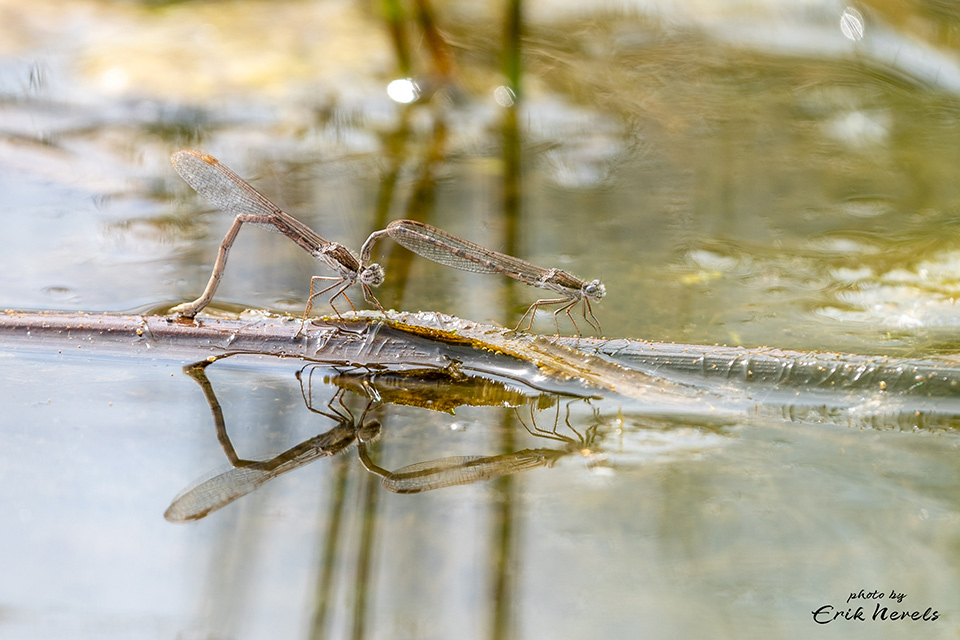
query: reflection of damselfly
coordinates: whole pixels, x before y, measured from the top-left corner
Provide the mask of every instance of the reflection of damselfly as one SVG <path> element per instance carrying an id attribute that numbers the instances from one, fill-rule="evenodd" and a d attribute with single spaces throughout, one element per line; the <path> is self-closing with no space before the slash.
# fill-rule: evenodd
<path id="1" fill-rule="evenodd" d="M 550 466 L 558 459 L 569 453 L 561 450 L 545 449 L 528 449 L 495 456 L 456 456 L 415 463 L 393 471 L 377 466 L 371 459 L 365 443 L 358 443 L 358 452 L 362 463 L 367 470 L 381 477 L 381 486 L 394 493 L 417 493 L 436 489 L 485 481 L 545 466 Z"/>
<path id="2" fill-rule="evenodd" d="M 187 368 L 188 372 L 203 388 L 215 420 L 218 438 L 232 468 L 185 490 L 174 499 L 164 515 L 168 521 L 179 522 L 199 519 L 249 493 L 268 481 L 322 457 L 330 457 L 342 451 L 359 438 L 374 438 L 379 431 L 380 425 L 375 421 L 366 422 L 366 417 L 374 403 L 370 400 L 359 417 L 355 417 L 343 400 L 344 389 L 338 390 L 328 403 L 326 412 L 307 405 L 311 411 L 334 421 L 336 426 L 324 433 L 309 439 L 268 460 L 258 461 L 241 459 L 236 453 L 227 432 L 222 410 L 204 370 L 207 363 L 203 362 Z"/>
<path id="3" fill-rule="evenodd" d="M 584 401 L 589 404 L 589 399 L 575 399 L 565 403 L 565 426 L 575 435 L 571 437 L 560 432 L 559 421 L 560 402 L 554 402 L 556 412 L 552 430 L 540 429 L 536 424 L 533 402 L 528 403 L 532 428 L 527 425 L 520 416 L 519 407 L 514 407 L 518 419 L 526 431 L 536 437 L 562 442 L 567 445 L 560 449 L 542 448 L 526 449 L 493 456 L 456 456 L 414 463 L 392 471 L 380 467 L 372 460 L 365 441 L 358 442 L 358 452 L 361 462 L 367 470 L 381 477 L 381 485 L 391 492 L 404 494 L 415 493 L 453 486 L 486 481 L 540 467 L 550 467 L 559 459 L 576 452 L 588 458 L 595 453 L 590 449 L 597 435 L 597 429 L 600 423 L 599 413 L 592 405 L 594 420 L 582 435 L 570 423 L 570 407 L 575 402 Z"/>
<path id="4" fill-rule="evenodd" d="M 245 460 L 238 456 L 227 432 L 223 411 L 206 373 L 207 366 L 219 360 L 206 360 L 186 367 L 184 371 L 200 385 L 212 413 L 219 442 L 233 468 L 186 489 L 174 499 L 164 515 L 168 521 L 181 522 L 199 519 L 251 492 L 270 480 L 320 458 L 333 456 L 357 442 L 360 460 L 367 470 L 381 477 L 384 488 L 397 493 L 412 493 L 487 480 L 553 464 L 557 459 L 573 453 L 586 454 L 596 431 L 596 423 L 582 434 L 570 425 L 570 402 L 566 403 L 565 424 L 576 437 L 560 433 L 558 396 L 527 394 L 504 388 L 502 384 L 480 378 L 453 391 L 455 404 L 433 402 L 439 388 L 436 376 L 417 377 L 411 371 L 404 374 L 341 374 L 324 378 L 324 391 L 332 383 L 339 387 L 321 410 L 314 406 L 314 374 L 322 370 L 316 365 L 307 365 L 297 372 L 302 397 L 308 410 L 334 422 L 334 427 L 267 460 Z M 428 408 L 452 413 L 453 407 L 462 405 L 509 406 L 529 405 L 532 428 L 519 420 L 531 435 L 565 444 L 559 449 L 541 448 L 520 450 L 492 456 L 459 456 L 419 462 L 391 471 L 379 467 L 372 460 L 367 445 L 381 433 L 381 422 L 368 417 L 371 411 L 385 402 Z M 540 429 L 534 419 L 534 410 L 555 405 L 557 409 L 552 430 Z M 357 417 L 344 400 L 348 393 L 355 393 L 367 400 L 363 410 Z"/>
<path id="5" fill-rule="evenodd" d="M 537 308 L 547 305 L 562 304 L 554 313 L 555 324 L 559 335 L 558 313 L 565 312 L 580 335 L 580 330 L 569 311 L 580 302 L 584 320 L 600 334 L 600 325 L 593 313 L 590 301 L 602 299 L 606 291 L 601 280 L 585 281 L 563 270 L 537 266 L 524 260 L 490 249 L 458 237 L 425 223 L 412 220 L 397 220 L 388 224 L 386 228 L 370 235 L 361 249 L 361 264 L 368 265 L 373 246 L 380 238 L 387 236 L 411 251 L 440 264 L 469 272 L 506 275 L 525 284 L 553 291 L 562 297 L 538 300 L 531 305 L 517 324 L 518 329 L 529 314 L 528 331 L 531 327 Z"/>
<path id="6" fill-rule="evenodd" d="M 528 405 L 529 411 L 529 418 L 532 428 L 526 424 L 520 415 L 519 407 L 514 408 L 518 420 L 527 432 L 536 437 L 545 438 L 565 443 L 578 450 L 582 454 L 587 455 L 591 453 L 590 448 L 597 437 L 597 430 L 601 423 L 601 418 L 598 409 L 592 405 L 589 398 L 569 400 L 565 405 L 565 413 L 564 424 L 574 437 L 562 434 L 559 430 L 559 420 L 560 402 L 555 404 L 555 415 L 552 429 L 546 430 L 539 427 L 536 422 L 533 405 Z M 571 425 L 570 418 L 571 406 L 576 402 L 585 402 L 592 409 L 593 421 L 582 434 Z"/>
<path id="7" fill-rule="evenodd" d="M 282 234 L 336 272 L 336 276 L 315 276 L 311 278 L 310 292 L 303 319 L 308 316 L 315 298 L 336 288 L 329 301 L 335 313 L 339 314 L 332 301 L 342 295 L 353 309 L 353 304 L 346 295 L 345 290 L 359 280 L 365 299 L 381 309 L 370 288 L 381 285 L 385 276 L 379 264 L 361 265 L 357 257 L 343 245 L 327 240 L 288 213 L 283 211 L 214 157 L 195 150 L 181 150 L 171 155 L 171 162 L 178 173 L 191 187 L 216 207 L 236 214 L 234 221 L 221 243 L 210 279 L 203 293 L 194 301 L 176 306 L 171 310 L 184 317 L 192 318 L 211 302 L 222 278 L 229 252 L 242 225 L 247 223 Z M 335 281 L 329 286 L 314 293 L 314 287 L 317 280 Z"/>

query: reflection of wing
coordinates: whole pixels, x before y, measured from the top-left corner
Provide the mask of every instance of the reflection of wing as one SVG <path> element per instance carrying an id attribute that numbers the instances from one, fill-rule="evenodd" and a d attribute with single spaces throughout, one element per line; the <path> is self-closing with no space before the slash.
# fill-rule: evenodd
<path id="1" fill-rule="evenodd" d="M 267 461 L 250 463 L 245 466 L 233 468 L 184 491 L 173 500 L 164 515 L 167 520 L 173 522 L 182 522 L 199 519 L 216 510 L 251 492 L 268 480 L 300 467 L 320 457 L 333 456 L 354 441 L 356 433 L 353 423 L 338 425 L 329 431 L 310 439 Z"/>
<path id="2" fill-rule="evenodd" d="M 491 457 L 467 456 L 452 457 L 413 464 L 382 475 L 382 486 L 393 493 L 414 493 L 452 486 L 480 482 L 550 464 L 555 458 L 565 453 L 547 449 L 527 450 Z"/>
<path id="3" fill-rule="evenodd" d="M 240 467 L 231 469 L 183 492 L 174 499 L 164 514 L 165 519 L 171 522 L 183 522 L 199 519 L 214 511 L 251 492 L 271 477 L 273 472 L 255 467 Z"/>

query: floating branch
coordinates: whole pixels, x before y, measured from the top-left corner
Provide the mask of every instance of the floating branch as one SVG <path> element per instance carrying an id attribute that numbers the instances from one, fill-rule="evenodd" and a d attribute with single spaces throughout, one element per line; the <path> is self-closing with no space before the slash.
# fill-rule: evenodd
<path id="1" fill-rule="evenodd" d="M 456 374 L 476 374 L 516 380 L 534 388 L 575 395 L 592 395 L 611 391 L 637 398 L 656 396 L 659 402 L 673 392 L 677 397 L 700 398 L 703 393 L 638 372 L 567 346 L 557 339 L 517 333 L 498 327 L 478 324 L 435 313 L 412 314 L 391 312 L 387 317 L 369 311 L 337 319 L 313 320 L 299 336 L 300 320 L 285 316 L 251 315 L 239 318 L 214 318 L 203 316 L 190 321 L 166 316 L 7 311 L 0 314 L 0 339 L 10 348 L 37 351 L 125 354 L 140 357 L 197 360 L 241 353 L 300 358 L 331 365 L 380 369 L 444 369 Z"/>
<path id="2" fill-rule="evenodd" d="M 185 361 L 216 359 L 236 353 L 298 358 L 332 366 L 391 371 L 437 370 L 451 377 L 478 376 L 516 382 L 540 391 L 579 396 L 617 395 L 639 401 L 647 413 L 699 416 L 781 415 L 793 419 L 845 422 L 844 414 L 859 423 L 899 426 L 928 423 L 930 417 L 960 424 L 960 359 L 950 356 L 915 359 L 830 353 L 675 344 L 642 341 L 563 338 L 526 334 L 434 313 L 362 312 L 342 318 L 313 320 L 299 336 L 299 318 L 248 313 L 238 318 L 200 317 L 192 321 L 159 316 L 7 311 L 0 314 L 0 339 L 6 349 L 85 354 L 97 353 Z"/>

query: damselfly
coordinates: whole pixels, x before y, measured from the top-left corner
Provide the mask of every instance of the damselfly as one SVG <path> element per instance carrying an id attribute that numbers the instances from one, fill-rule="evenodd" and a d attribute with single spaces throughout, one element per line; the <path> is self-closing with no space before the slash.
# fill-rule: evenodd
<path id="1" fill-rule="evenodd" d="M 584 320 L 600 334 L 600 325 L 592 311 L 590 300 L 598 300 L 605 295 L 605 288 L 600 280 L 585 281 L 563 270 L 539 267 L 521 259 L 489 249 L 451 234 L 425 223 L 411 220 L 397 220 L 390 223 L 385 229 L 372 233 L 361 249 L 361 264 L 368 265 L 373 246 L 381 237 L 388 236 L 399 244 L 420 255 L 440 264 L 475 273 L 495 273 L 508 276 L 526 284 L 556 292 L 562 297 L 538 300 L 530 306 L 518 323 L 517 329 L 529 314 L 528 331 L 531 327 L 537 308 L 545 305 L 562 304 L 553 314 L 559 335 L 558 313 L 564 312 L 571 320 L 580 336 L 580 330 L 569 310 L 581 302 Z"/>
<path id="2" fill-rule="evenodd" d="M 200 297 L 193 301 L 176 306 L 171 311 L 191 319 L 210 303 L 221 281 L 229 252 L 241 227 L 245 223 L 282 234 L 336 272 L 337 276 L 315 276 L 311 278 L 310 292 L 304 315 L 304 321 L 310 312 L 315 298 L 336 288 L 329 301 L 335 313 L 339 314 L 332 301 L 342 295 L 355 311 L 353 304 L 346 295 L 345 290 L 356 282 L 360 282 L 366 300 L 383 310 L 370 288 L 381 285 L 385 276 L 379 264 L 362 265 L 357 257 L 343 245 L 325 239 L 301 222 L 278 207 L 214 157 L 195 150 L 181 150 L 171 155 L 171 162 L 178 173 L 191 187 L 216 207 L 235 214 L 234 221 L 221 243 L 209 282 Z M 331 285 L 314 293 L 315 283 L 320 280 L 334 281 Z"/>

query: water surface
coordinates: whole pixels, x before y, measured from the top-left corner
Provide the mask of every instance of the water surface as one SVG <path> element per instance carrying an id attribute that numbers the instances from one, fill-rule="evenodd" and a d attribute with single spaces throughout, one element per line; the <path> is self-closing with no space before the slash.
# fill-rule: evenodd
<path id="1" fill-rule="evenodd" d="M 453 66 L 432 54 L 414 17 L 400 47 L 375 9 L 352 2 L 140 3 L 0 2 L 0 270 L 0 304 L 7 308 L 145 312 L 192 299 L 200 293 L 231 216 L 212 210 L 177 177 L 166 159 L 180 147 L 210 152 L 319 233 L 353 248 L 392 218 L 416 217 L 481 243 L 606 283 L 608 295 L 594 308 L 607 336 L 910 356 L 956 352 L 958 103 L 957 15 L 936 2 L 860 4 L 863 38 L 850 40 L 840 28 L 844 7 L 828 2 L 755 4 L 646 2 L 594 11 L 562 3 L 525 3 L 518 76 L 501 5 L 434 6 Z M 9 518 L 0 543 L 0 630 L 19 638 L 506 637 L 955 637 L 958 617 L 958 436 L 953 430 L 905 430 L 900 423 L 864 430 L 808 412 L 802 420 L 766 415 L 734 420 L 653 416 L 640 404 L 614 398 L 570 404 L 570 425 L 595 439 L 584 443 L 563 424 L 568 399 L 539 399 L 532 413 L 537 425 L 551 429 L 559 402 L 561 440 L 532 435 L 527 388 L 491 406 L 459 406 L 454 414 L 389 402 L 369 414 L 382 424 L 369 456 L 385 470 L 455 456 L 492 457 L 526 449 L 557 450 L 554 464 L 489 481 L 410 494 L 389 493 L 360 463 L 356 445 L 274 478 L 254 492 L 194 522 L 173 524 L 163 514 L 180 491 L 230 468 L 203 390 L 178 361 L 0 349 L 2 503 Z M 336 426 L 321 410 L 340 388 L 318 372 L 308 406 L 297 375 L 302 361 L 227 359 L 206 368 L 236 452 L 243 459 L 268 459 Z M 434 310 L 512 327 L 537 293 L 494 277 L 446 270 L 384 243 L 378 247 L 389 278 L 377 295 L 390 308 Z M 322 266 L 278 235 L 243 229 L 212 312 L 252 307 L 299 313 Z M 905 593 L 898 609 L 940 612 L 938 621 L 872 621 L 875 601 L 846 601 L 858 590 Z M 456 82 L 410 106 L 390 101 L 386 83 L 412 74 L 428 89 L 446 71 Z M 816 624 L 812 610 L 860 605 L 869 620 Z M 368 397 L 348 391 L 343 401 L 359 416 Z M 495 98 L 511 83 L 519 100 L 507 109 Z M 553 318 L 543 313 L 534 328 L 551 333 Z"/>

